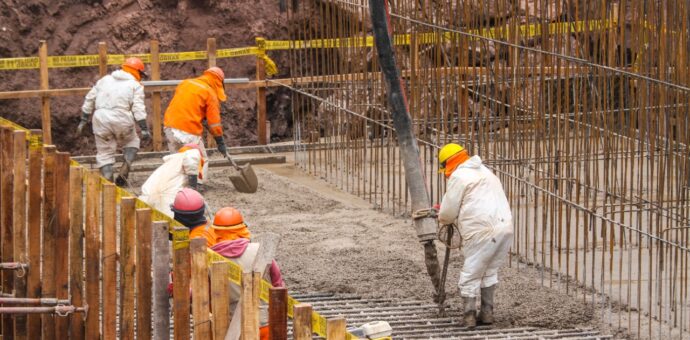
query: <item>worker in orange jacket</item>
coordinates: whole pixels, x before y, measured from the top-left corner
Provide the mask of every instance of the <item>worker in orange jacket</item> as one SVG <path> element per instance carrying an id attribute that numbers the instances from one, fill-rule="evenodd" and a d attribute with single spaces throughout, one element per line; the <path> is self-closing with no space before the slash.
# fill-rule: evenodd
<path id="1" fill-rule="evenodd" d="M 223 82 L 225 77 L 223 70 L 217 67 L 211 67 L 203 72 L 200 77 L 183 80 L 177 87 L 174 95 L 165 112 L 164 119 L 165 133 L 170 152 L 174 153 L 186 144 L 196 144 L 200 146 L 204 159 L 208 159 L 202 136 L 204 120 L 209 131 L 215 140 L 219 151 L 223 155 L 227 154 L 227 149 L 224 141 L 221 120 L 220 103 L 227 100 Z M 207 173 L 206 164 L 203 173 Z"/>

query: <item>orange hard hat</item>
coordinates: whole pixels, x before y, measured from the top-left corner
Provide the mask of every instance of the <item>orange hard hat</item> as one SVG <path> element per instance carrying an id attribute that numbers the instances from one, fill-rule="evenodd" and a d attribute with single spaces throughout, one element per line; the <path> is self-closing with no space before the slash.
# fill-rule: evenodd
<path id="1" fill-rule="evenodd" d="M 225 227 L 232 226 L 240 225 L 244 226 L 243 223 L 243 218 L 241 214 L 237 209 L 230 207 L 226 207 L 221 209 L 217 212 L 214 217 L 213 226 Z"/>
<path id="2" fill-rule="evenodd" d="M 131 57 L 126 59 L 124 63 L 123 62 L 122 67 L 129 67 L 133 69 L 137 70 L 141 72 L 145 71 L 145 67 L 144 64 L 141 59 L 135 57 Z"/>
<path id="3" fill-rule="evenodd" d="M 221 68 L 217 67 L 213 66 L 215 67 L 211 67 L 204 71 L 204 73 L 208 73 L 213 75 L 217 77 L 222 82 L 224 81 L 225 77 L 224 72 Z"/>

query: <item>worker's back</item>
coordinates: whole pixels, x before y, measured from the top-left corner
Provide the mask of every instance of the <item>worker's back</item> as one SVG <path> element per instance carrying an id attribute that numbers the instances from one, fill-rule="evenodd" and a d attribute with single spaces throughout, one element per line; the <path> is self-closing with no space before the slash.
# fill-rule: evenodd
<path id="1" fill-rule="evenodd" d="M 87 95 L 82 108 L 82 112 L 94 112 L 94 132 L 98 133 L 98 128 L 106 126 L 129 127 L 134 126 L 136 120 L 146 119 L 143 86 L 130 74 L 121 70 L 117 70 L 100 79 Z"/>
<path id="2" fill-rule="evenodd" d="M 215 92 L 205 79 L 204 76 L 196 78 L 188 79 L 183 81 L 179 84 L 171 101 L 165 113 L 164 120 L 164 126 L 180 130 L 195 135 L 201 135 L 203 131 L 202 121 L 207 118 L 207 114 L 211 114 L 215 112 L 219 112 L 219 103 Z"/>

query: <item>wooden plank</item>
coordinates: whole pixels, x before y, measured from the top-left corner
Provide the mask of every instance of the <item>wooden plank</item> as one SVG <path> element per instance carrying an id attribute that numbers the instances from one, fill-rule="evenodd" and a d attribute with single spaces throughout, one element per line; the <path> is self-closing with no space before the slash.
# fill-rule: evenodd
<path id="1" fill-rule="evenodd" d="M 69 232 L 70 228 L 69 207 L 70 189 L 69 185 L 70 181 L 69 175 L 70 161 L 69 153 L 58 152 L 56 160 L 55 183 L 55 207 L 57 219 L 57 223 L 55 226 L 55 247 L 53 255 L 55 258 L 55 297 L 61 300 L 69 300 L 69 269 L 68 265 L 69 257 Z M 56 337 L 66 337 L 69 333 L 69 319 L 64 317 L 56 317 Z"/>
<path id="2" fill-rule="evenodd" d="M 259 339 L 258 318 L 258 307 L 254 302 L 254 287 L 253 272 L 242 273 L 242 280 L 241 295 L 240 299 L 241 303 L 241 333 L 243 339 Z"/>
<path id="3" fill-rule="evenodd" d="M 12 156 L 12 128 L 3 127 L 0 131 L 0 146 L 2 147 L 0 153 L 0 211 L 0 243 L 2 246 L 2 253 L 0 257 L 0 261 L 5 262 L 12 262 L 13 257 L 12 214 L 12 181 L 13 177 Z M 14 274 L 9 271 L 0 271 L 2 278 L 1 284 L 3 292 L 12 293 L 14 281 L 13 278 Z M 13 323 L 11 315 L 2 315 L 2 320 L 3 338 L 12 338 L 14 334 Z"/>
<path id="4" fill-rule="evenodd" d="M 193 330 L 195 339 L 210 339 L 212 335 L 211 330 L 209 294 L 209 282 L 206 248 L 206 241 L 203 237 L 190 240 L 191 264 L 191 291 L 193 292 L 192 307 L 192 312 L 194 323 L 194 328 Z"/>
<path id="5" fill-rule="evenodd" d="M 135 311 L 135 246 L 136 227 L 135 224 L 135 198 L 131 197 L 122 197 L 120 204 L 120 271 L 120 339 L 127 340 L 133 340 L 135 333 L 134 325 Z"/>
<path id="6" fill-rule="evenodd" d="M 216 38 L 207 38 L 207 54 L 208 68 L 216 66 Z M 207 131 L 206 138 L 206 147 L 213 148 L 217 146 L 214 138 L 210 131 Z"/>
<path id="7" fill-rule="evenodd" d="M 213 318 L 213 339 L 224 339 L 230 322 L 230 293 L 231 295 L 230 283 L 227 277 L 227 274 L 230 268 L 230 264 L 223 261 L 218 261 L 211 264 L 211 303 Z"/>
<path id="8" fill-rule="evenodd" d="M 154 340 L 168 340 L 170 336 L 170 313 L 169 298 L 167 290 L 169 281 L 169 265 L 171 261 L 170 247 L 168 239 L 169 231 L 169 226 L 167 222 L 161 221 L 157 221 L 153 223 L 152 232 L 152 242 L 153 252 L 152 256 L 153 266 L 153 336 Z"/>
<path id="9" fill-rule="evenodd" d="M 272 340 L 287 340 L 287 289 L 283 287 L 271 287 L 269 291 L 269 338 Z"/>
<path id="10" fill-rule="evenodd" d="M 286 156 L 281 155 L 279 156 L 267 156 L 253 157 L 233 158 L 233 159 L 237 165 L 254 164 L 252 165 L 261 164 L 282 164 L 286 162 Z M 159 167 L 163 163 L 154 163 L 150 164 L 136 164 L 131 167 L 131 172 L 146 172 L 153 171 Z M 224 167 L 231 166 L 229 162 L 225 159 L 216 159 L 208 161 L 209 167 Z"/>
<path id="11" fill-rule="evenodd" d="M 117 197 L 116 186 L 108 182 L 103 184 L 102 194 L 103 206 L 102 210 L 103 218 L 103 228 L 101 241 L 103 254 L 103 286 L 104 292 L 112 292 L 109 294 L 104 294 L 103 299 L 103 340 L 116 340 L 117 318 L 117 284 L 117 266 L 118 256 L 116 247 L 117 243 Z"/>
<path id="12" fill-rule="evenodd" d="M 346 320 L 341 317 L 338 318 L 331 318 L 327 320 L 327 339 L 332 340 L 346 340 Z"/>
<path id="13" fill-rule="evenodd" d="M 293 306 L 293 336 L 295 340 L 312 340 L 312 308 L 311 304 L 301 303 Z"/>
<path id="14" fill-rule="evenodd" d="M 107 54 L 107 46 L 105 42 L 100 42 L 98 43 L 99 65 L 99 75 L 102 77 L 106 75 L 107 73 L 107 63 L 108 59 Z"/>
<path id="15" fill-rule="evenodd" d="M 40 271 L 41 259 L 41 238 L 42 232 L 41 227 L 42 215 L 40 212 L 42 208 L 42 197 L 43 155 L 43 147 L 39 144 L 31 144 L 29 151 L 28 210 L 33 213 L 28 214 L 28 235 L 32 235 L 28 244 L 29 258 L 28 256 L 29 268 L 27 276 L 27 297 L 32 298 L 39 298 L 41 295 L 41 275 Z M 37 314 L 32 314 L 27 316 L 27 337 L 30 339 L 36 339 L 41 337 L 41 316 Z M 32 134 L 43 134 L 40 132 L 36 132 L 32 131 Z"/>
<path id="16" fill-rule="evenodd" d="M 136 310 L 137 318 L 137 339 L 147 340 L 152 338 L 151 328 L 152 314 L 152 281 L 151 272 L 152 268 L 151 259 L 151 242 L 152 236 L 151 229 L 152 225 L 151 216 L 152 212 L 151 209 L 136 209 L 136 230 L 137 234 L 136 241 L 136 272 L 137 288 L 136 292 L 137 298 L 137 306 Z"/>
<path id="17" fill-rule="evenodd" d="M 162 122 L 161 99 L 161 92 L 153 92 L 151 97 L 152 109 L 152 127 L 153 147 L 154 151 L 159 151 L 163 150 L 162 133 Z M 151 80 L 160 80 L 159 42 L 156 40 L 151 40 L 150 44 L 151 60 Z"/>
<path id="18" fill-rule="evenodd" d="M 55 297 L 55 260 L 54 255 L 57 218 L 55 206 L 56 188 L 56 174 L 57 158 L 55 146 L 44 146 L 44 155 L 43 220 L 43 246 L 44 252 L 42 270 L 42 296 L 49 297 Z M 55 338 L 55 320 L 54 315 L 48 314 L 42 315 L 42 337 L 45 339 L 51 339 Z"/>
<path id="19" fill-rule="evenodd" d="M 173 240 L 173 247 L 174 260 L 173 265 L 173 306 L 174 328 L 174 339 L 178 340 L 189 339 L 190 335 L 190 320 L 189 316 L 190 306 L 190 263 L 190 252 L 188 236 L 186 240 Z M 176 231 L 189 230 L 186 228 L 177 226 Z"/>
<path id="20" fill-rule="evenodd" d="M 49 89 L 48 66 L 48 57 L 47 44 L 45 40 L 41 40 L 39 44 L 39 71 L 40 89 L 45 90 Z M 50 97 L 41 97 L 41 105 L 43 140 L 44 144 L 52 144 L 50 101 Z"/>
<path id="21" fill-rule="evenodd" d="M 13 141 L 13 190 L 13 207 L 12 211 L 13 241 L 14 251 L 13 256 L 16 261 L 21 262 L 28 258 L 27 253 L 26 216 L 27 201 L 26 196 L 26 170 L 27 146 L 26 137 L 27 133 L 24 131 L 15 130 L 12 135 Z M 27 339 L 27 322 L 26 315 L 14 315 L 14 335 L 15 339 Z M 15 297 L 26 297 L 26 277 L 21 277 L 15 274 L 14 281 L 14 287 Z"/>
<path id="22" fill-rule="evenodd" d="M 100 253 L 101 243 L 100 236 L 100 198 L 101 192 L 100 175 L 98 170 L 92 170 L 87 175 L 86 200 L 85 239 L 86 271 L 86 302 L 89 307 L 85 322 L 86 322 L 86 339 L 95 339 L 99 338 L 99 315 L 100 309 L 99 272 L 101 260 Z M 113 295 L 115 291 L 111 291 L 103 296 Z"/>
<path id="23" fill-rule="evenodd" d="M 257 98 L 257 141 L 259 145 L 265 145 L 269 142 L 267 138 L 266 123 L 266 113 L 267 109 L 266 98 L 266 87 L 261 86 L 256 88 Z M 256 61 L 256 81 L 264 81 L 266 78 L 265 67 L 265 63 L 263 59 L 257 56 Z M 262 38 L 256 38 L 257 46 L 265 46 L 265 40 Z"/>
<path id="24" fill-rule="evenodd" d="M 71 166 L 70 171 L 70 245 L 69 249 L 70 263 L 70 280 L 69 278 L 71 302 L 74 306 L 84 306 L 84 301 L 83 297 L 84 284 L 83 265 L 84 257 L 83 253 L 84 249 L 84 238 L 83 217 L 84 202 L 83 193 L 84 176 L 83 168 L 78 166 Z M 73 340 L 80 340 L 85 338 L 84 319 L 82 315 L 70 315 L 70 338 Z"/>

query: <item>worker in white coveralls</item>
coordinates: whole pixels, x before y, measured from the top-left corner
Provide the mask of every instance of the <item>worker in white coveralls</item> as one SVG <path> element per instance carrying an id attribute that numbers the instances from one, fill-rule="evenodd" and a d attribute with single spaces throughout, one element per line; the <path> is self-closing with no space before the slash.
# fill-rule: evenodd
<path id="1" fill-rule="evenodd" d="M 92 126 L 95 137 L 97 151 L 96 160 L 102 176 L 113 182 L 113 169 L 117 148 L 122 146 L 124 161 L 115 183 L 120 186 L 125 185 L 132 164 L 140 147 L 140 140 L 136 131 L 136 123 L 141 129 L 142 139 L 150 139 L 150 134 L 146 122 L 146 113 L 144 99 L 144 87 L 140 82 L 142 78 L 146 76 L 144 63 L 138 58 L 127 58 L 121 68 L 103 77 L 93 86 L 86 96 L 82 108 L 82 118 L 77 130 L 80 135 L 93 114 Z"/>
<path id="2" fill-rule="evenodd" d="M 454 143 L 443 146 L 439 153 L 440 168 L 447 179 L 447 189 L 439 208 L 438 221 L 442 226 L 457 223 L 463 242 L 464 262 L 459 281 L 459 288 L 464 306 L 464 322 L 467 327 L 475 327 L 478 319 L 481 324 L 492 324 L 494 320 L 493 313 L 493 299 L 498 281 L 497 270 L 505 260 L 513 240 L 513 228 L 511 211 L 500 181 L 482 162 L 481 158 L 477 155 L 470 157 L 463 147 Z M 476 299 L 479 294 L 481 302 L 479 316 L 476 315 Z"/>
<path id="3" fill-rule="evenodd" d="M 171 207 L 179 191 L 186 187 L 197 190 L 198 186 L 198 180 L 204 177 L 203 169 L 206 161 L 203 157 L 201 148 L 195 144 L 188 144 L 180 148 L 177 153 L 163 157 L 164 163 L 155 170 L 149 177 L 142 186 L 142 193 L 139 198 L 154 208 L 166 214 L 171 217 L 174 217 Z"/>

